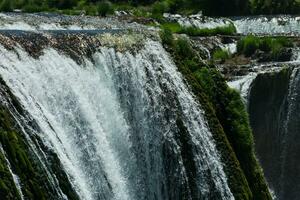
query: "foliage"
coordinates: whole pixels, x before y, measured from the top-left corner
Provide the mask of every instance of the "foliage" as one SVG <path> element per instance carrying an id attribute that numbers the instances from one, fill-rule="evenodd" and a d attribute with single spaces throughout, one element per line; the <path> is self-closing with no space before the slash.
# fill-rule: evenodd
<path id="1" fill-rule="evenodd" d="M 239 54 L 243 54 L 248 57 L 251 56 L 258 50 L 266 52 L 270 52 L 273 58 L 276 58 L 281 52 L 286 47 L 290 47 L 293 45 L 291 41 L 287 38 L 283 37 L 257 37 L 252 35 L 241 38 L 238 42 L 237 45 L 237 51 Z"/>
<path id="2" fill-rule="evenodd" d="M 160 36 L 163 44 L 165 44 L 171 46 L 173 45 L 174 38 L 171 30 L 167 28 L 163 29 L 162 30 L 160 33 Z"/>
<path id="3" fill-rule="evenodd" d="M 164 1 L 162 2 L 157 1 L 157 2 L 154 3 L 152 7 L 152 17 L 157 18 L 161 18 L 163 14 L 164 13 L 165 13 L 169 11 L 169 7 L 168 3 Z"/>
<path id="4" fill-rule="evenodd" d="M 229 25 L 221 27 L 211 28 L 212 29 L 207 28 L 203 28 L 191 27 L 181 27 L 180 31 L 177 33 L 184 33 L 190 36 L 206 36 L 219 35 L 217 34 L 224 35 L 232 35 L 236 33 L 236 29 L 234 25 L 232 24 Z"/>
<path id="5" fill-rule="evenodd" d="M 20 197 L 17 191 L 17 189 L 14 183 L 13 178 L 7 166 L 7 163 L 1 151 L 0 153 L 0 196 L 5 199 L 20 199 Z"/>
<path id="6" fill-rule="evenodd" d="M 254 0 L 252 1 L 251 2 L 252 6 L 251 4 L 252 13 L 255 14 L 292 14 L 299 13 L 300 9 L 299 5 L 299 1 L 295 0 L 271 0 L 273 1 L 265 0 Z"/>
<path id="7" fill-rule="evenodd" d="M 161 26 L 162 29 L 167 29 L 173 32 L 173 33 L 177 33 L 181 31 L 181 27 L 179 23 L 165 22 L 167 23 L 162 23 Z"/>
<path id="8" fill-rule="evenodd" d="M 233 35 L 236 33 L 236 29 L 234 25 L 232 24 L 230 24 L 226 26 L 219 27 L 208 29 L 210 28 L 204 28 L 190 27 L 192 26 L 186 27 L 182 26 L 178 23 L 173 23 L 167 22 L 169 23 L 162 23 L 161 28 L 164 29 L 168 29 L 172 31 L 174 33 L 182 34 L 186 34 L 190 36 L 205 36 L 224 35 Z"/>
<path id="9" fill-rule="evenodd" d="M 194 51 L 189 43 L 189 40 L 185 38 L 180 38 L 176 41 L 176 45 L 174 49 L 176 53 L 182 56 L 186 60 L 192 59 L 195 55 Z"/>
<path id="10" fill-rule="evenodd" d="M 230 53 L 227 51 L 229 50 L 219 49 L 214 52 L 212 58 L 213 56 L 213 60 L 219 60 L 223 62 L 230 57 Z"/>
<path id="11" fill-rule="evenodd" d="M 256 50 L 259 49 L 259 39 L 257 37 L 250 35 L 251 36 L 247 36 L 239 40 L 237 44 L 237 52 L 243 54 L 247 56 L 250 56 L 255 53 Z"/>
<path id="12" fill-rule="evenodd" d="M 112 2 L 107 1 L 103 1 L 99 3 L 98 4 L 98 8 L 97 6 L 98 14 L 101 16 L 105 16 L 109 14 L 112 14 L 114 11 L 113 7 L 111 3 Z"/>
<path id="13" fill-rule="evenodd" d="M 179 70 L 183 75 L 201 104 L 207 119 L 218 149 L 221 153 L 221 158 L 225 165 L 224 169 L 228 176 L 228 181 L 230 188 L 236 199 L 251 200 L 249 199 L 270 200 L 271 198 L 263 173 L 255 157 L 253 139 L 246 110 L 239 94 L 234 90 L 230 89 L 227 85 L 225 80 L 214 66 L 206 66 L 202 63 L 196 52 L 192 47 L 187 39 L 180 39 L 169 42 L 163 44 L 173 57 Z"/>
<path id="14" fill-rule="evenodd" d="M 111 11 L 110 7 L 112 7 L 123 10 L 132 10 L 138 13 L 140 9 L 146 7 L 150 8 L 151 16 L 154 18 L 161 18 L 163 12 L 190 14 L 197 13 L 202 10 L 205 15 L 216 16 L 230 16 L 256 14 L 292 14 L 299 13 L 300 9 L 300 3 L 296 0 L 218 0 L 129 0 L 111 0 L 113 5 L 100 10 L 100 15 L 108 14 L 107 10 Z M 88 13 L 95 14 L 94 10 L 98 10 L 98 4 L 106 3 L 106 0 L 0 0 L 0 11 L 11 11 L 14 9 L 21 9 L 26 12 L 47 11 L 68 10 L 66 13 L 73 13 L 70 10 L 77 10 L 76 14 L 84 8 L 89 11 Z"/>
<path id="15" fill-rule="evenodd" d="M 5 12 L 9 12 L 13 10 L 13 5 L 11 0 L 3 0 L 0 5 L 0 10 Z"/>

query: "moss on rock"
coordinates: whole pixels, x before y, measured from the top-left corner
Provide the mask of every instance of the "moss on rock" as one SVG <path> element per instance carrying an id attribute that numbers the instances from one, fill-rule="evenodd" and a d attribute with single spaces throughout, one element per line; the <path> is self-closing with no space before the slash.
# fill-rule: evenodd
<path id="1" fill-rule="evenodd" d="M 46 199 L 59 199 L 60 197 L 50 180 L 47 173 L 38 159 L 29 146 L 28 141 L 25 137 L 18 123 L 11 114 L 10 110 L 14 109 L 21 115 L 25 115 L 25 114 L 21 106 L 5 84 L 3 80 L 0 79 L 0 95 L 7 100 L 5 100 L 0 103 L 0 142 L 3 149 L 11 166 L 12 171 L 17 174 L 20 180 L 23 194 L 25 199 L 37 199 L 41 200 Z M 75 200 L 79 199 L 76 193 L 72 187 L 56 155 L 48 149 L 48 155 L 47 159 L 51 164 L 47 170 L 54 173 L 62 191 L 69 199 Z M 15 197 L 5 199 L 19 199 L 15 186 L 10 177 L 3 161 L 3 156 L 0 152 L 0 173 L 1 177 L 0 186 L 0 194 L 3 194 L 8 197 Z M 39 140 L 37 135 L 34 142 Z"/>
<path id="2" fill-rule="evenodd" d="M 227 85 L 224 79 L 214 66 L 206 66 L 202 64 L 201 60 L 194 49 L 190 49 L 189 40 L 182 41 L 180 38 L 178 41 L 168 42 L 165 46 L 172 56 L 179 70 L 182 74 L 201 105 L 205 112 L 205 116 L 207 120 L 218 150 L 221 154 L 221 158 L 224 165 L 224 169 L 228 179 L 229 186 L 236 199 L 244 200 L 251 199 L 259 200 L 262 199 L 267 200 L 271 198 L 263 173 L 255 157 L 252 133 L 249 125 L 248 116 L 240 96 L 236 91 L 230 89 Z M 185 48 L 189 50 L 189 55 L 181 52 L 186 52 Z"/>

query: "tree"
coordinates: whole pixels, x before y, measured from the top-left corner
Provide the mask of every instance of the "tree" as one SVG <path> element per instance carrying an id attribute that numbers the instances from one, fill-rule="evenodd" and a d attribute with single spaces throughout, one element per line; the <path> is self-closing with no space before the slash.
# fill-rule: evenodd
<path id="1" fill-rule="evenodd" d="M 14 3 L 10 0 L 3 0 L 1 4 L 0 5 L 0 10 L 6 12 L 11 12 L 13 9 L 13 4 L 11 3 Z"/>
<path id="2" fill-rule="evenodd" d="M 271 0 L 273 1 L 267 0 L 253 0 L 252 5 L 252 13 L 255 14 L 291 14 L 296 12 L 298 7 L 298 4 L 296 0 Z"/>
<path id="3" fill-rule="evenodd" d="M 112 2 L 106 1 L 100 1 L 102 2 L 98 3 L 98 14 L 101 16 L 106 16 L 108 14 L 112 14 L 114 10 L 113 11 L 113 7 L 111 3 Z"/>

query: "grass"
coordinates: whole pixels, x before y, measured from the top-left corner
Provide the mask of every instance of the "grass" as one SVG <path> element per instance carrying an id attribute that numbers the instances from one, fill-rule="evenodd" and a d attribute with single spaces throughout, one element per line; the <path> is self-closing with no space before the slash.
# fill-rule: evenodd
<path id="1" fill-rule="evenodd" d="M 228 24 L 230 25 L 208 29 L 210 28 L 205 28 L 187 27 L 181 27 L 180 31 L 177 33 L 182 33 L 186 34 L 190 36 L 206 36 L 223 35 L 232 35 L 236 34 L 236 29 L 234 25 L 232 24 Z"/>
<path id="2" fill-rule="evenodd" d="M 291 41 L 287 38 L 283 37 L 258 37 L 251 35 L 250 35 L 240 39 L 237 44 L 237 50 L 238 54 L 243 54 L 248 57 L 249 57 L 256 53 L 257 50 L 270 53 L 273 59 L 276 59 L 282 50 L 287 47 L 291 47 L 293 45 Z"/>
<path id="3" fill-rule="evenodd" d="M 223 49 L 220 49 L 216 50 L 213 54 L 212 58 L 214 59 L 212 60 L 224 62 L 225 60 L 229 59 L 231 55 L 230 54 L 228 51 L 229 50 Z"/>
<path id="4" fill-rule="evenodd" d="M 208 29 L 210 28 L 206 28 L 188 27 L 184 27 L 177 23 L 162 23 L 161 28 L 164 29 L 168 29 L 172 31 L 174 33 L 182 34 L 186 34 L 190 36 L 205 36 L 224 35 L 232 35 L 236 34 L 236 29 L 234 25 L 232 24 L 230 24 L 226 26 L 219 27 Z"/>

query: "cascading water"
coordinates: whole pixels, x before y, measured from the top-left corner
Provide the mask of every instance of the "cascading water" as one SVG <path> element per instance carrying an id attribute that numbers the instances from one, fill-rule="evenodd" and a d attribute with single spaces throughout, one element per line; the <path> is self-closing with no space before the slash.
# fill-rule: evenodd
<path id="1" fill-rule="evenodd" d="M 233 19 L 233 22 L 236 28 L 238 33 L 245 34 L 270 34 L 270 35 L 274 34 L 295 35 L 299 35 L 299 28 L 300 20 L 299 16 L 279 15 L 277 16 L 265 16 L 243 17 L 238 17 Z"/>
<path id="2" fill-rule="evenodd" d="M 159 43 L 148 39 L 138 53 L 120 52 L 113 48 L 101 47 L 93 54 L 91 59 L 85 57 L 81 65 L 67 56 L 50 47 L 44 49 L 42 55 L 38 58 L 32 58 L 22 47 L 16 46 L 14 51 L 0 47 L 0 74 L 10 89 L 40 128 L 39 136 L 44 144 L 56 153 L 73 186 L 81 199 L 118 199 L 122 200 L 147 199 L 234 199 L 228 186 L 226 177 L 215 145 L 201 109 L 182 80 L 181 76 L 167 54 Z"/>
<path id="3" fill-rule="evenodd" d="M 299 63 L 291 62 L 288 68 L 283 68 L 280 70 L 263 73 L 259 73 L 252 83 L 248 97 L 248 106 L 251 124 L 255 138 L 256 150 L 261 163 L 270 186 L 275 191 L 276 199 L 283 200 L 287 199 L 292 200 L 298 199 L 299 195 L 299 167 L 298 159 L 300 152 L 298 145 L 299 137 L 299 100 L 300 89 L 299 80 Z"/>
<path id="4" fill-rule="evenodd" d="M 287 102 L 287 112 L 286 119 L 284 123 L 284 128 L 282 146 L 283 144 L 281 157 L 282 161 L 281 170 L 279 195 L 280 199 L 298 199 L 299 195 L 299 180 L 300 176 L 299 169 L 297 159 L 300 153 L 299 143 L 300 123 L 300 105 L 299 101 L 300 93 L 300 68 L 298 67 L 293 70 L 291 75 L 288 95 Z"/>

